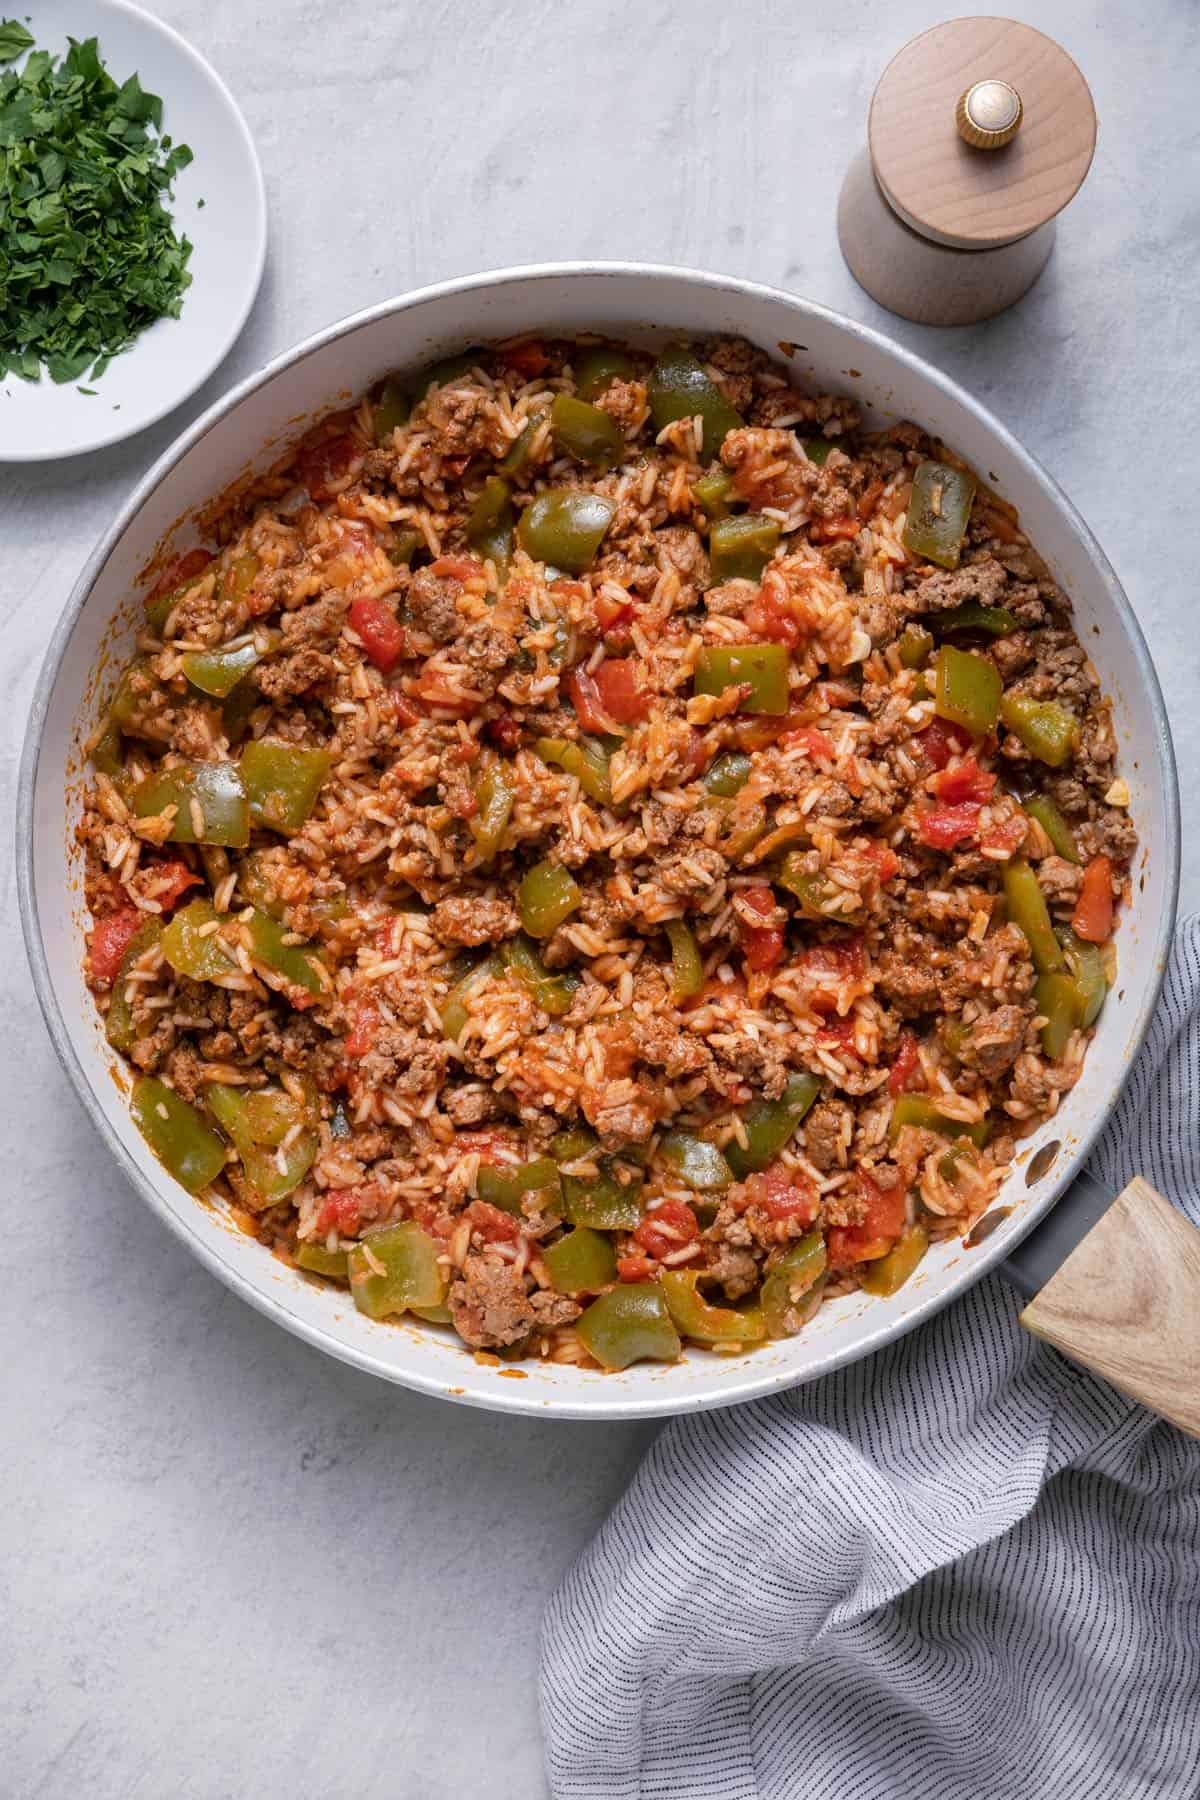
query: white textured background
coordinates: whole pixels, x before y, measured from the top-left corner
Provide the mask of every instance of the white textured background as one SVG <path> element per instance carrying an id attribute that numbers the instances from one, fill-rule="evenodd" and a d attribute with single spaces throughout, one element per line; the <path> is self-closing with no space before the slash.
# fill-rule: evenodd
<path id="1" fill-rule="evenodd" d="M 52 623 L 94 538 L 148 462 L 226 385 L 317 326 L 415 284 L 503 263 L 596 256 L 701 265 L 793 288 L 891 331 L 972 387 L 1056 473 L 1103 541 L 1146 627 L 1174 720 L 1187 823 L 1200 778 L 1200 596 L 1190 547 L 1195 531 L 1200 162 L 1194 102 L 1200 22 L 1193 0 L 1047 0 L 1017 12 L 1066 43 L 1092 83 L 1101 123 L 1098 157 L 1038 289 L 1017 311 L 972 331 L 937 333 L 890 320 L 855 287 L 838 257 L 833 216 L 842 172 L 863 138 L 868 97 L 884 63 L 909 36 L 945 15 L 914 0 L 687 0 L 457 0 L 350 7 L 342 0 L 168 0 L 158 10 L 208 54 L 245 109 L 265 166 L 273 236 L 264 288 L 241 343 L 192 404 L 134 442 L 77 462 L 0 473 L 1 744 L 7 817 L 26 704 Z M 0 1467 L 0 1793 L 58 1800 L 216 1800 L 222 1796 L 534 1800 L 544 1795 L 535 1707 L 537 1626 L 543 1599 L 624 1483 L 652 1428 L 504 1421 L 389 1390 L 283 1335 L 234 1299 L 148 1216 L 109 1164 L 56 1064 L 25 974 L 10 861 L 4 858 L 0 1112 L 6 1183 L 0 1349 L 4 1452 Z M 1187 836 L 1183 903 L 1200 902 L 1200 860 Z"/>

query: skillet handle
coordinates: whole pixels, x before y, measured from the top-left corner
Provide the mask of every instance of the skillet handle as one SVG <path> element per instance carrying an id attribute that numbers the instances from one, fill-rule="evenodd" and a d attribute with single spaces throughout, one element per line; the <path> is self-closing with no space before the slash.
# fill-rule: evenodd
<path id="1" fill-rule="evenodd" d="M 1200 1231 L 1143 1179 L 1136 1176 L 1090 1227 L 1020 1314 L 1024 1328 L 1194 1437 L 1200 1438 Z M 1090 1179 L 1092 1207 L 1104 1191 Z"/>

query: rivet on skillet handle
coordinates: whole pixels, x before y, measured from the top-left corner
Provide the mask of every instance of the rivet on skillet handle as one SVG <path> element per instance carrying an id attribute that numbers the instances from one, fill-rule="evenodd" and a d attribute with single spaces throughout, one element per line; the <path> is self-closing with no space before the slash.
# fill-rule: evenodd
<path id="1" fill-rule="evenodd" d="M 1029 1299 L 1019 1319 L 1027 1330 L 1193 1437 L 1200 1437 L 1200 1232 L 1145 1180 L 1137 1177 L 1115 1198 L 1087 1172 L 1080 1174 L 1045 1219 L 1013 1253 L 1002 1270 Z"/>

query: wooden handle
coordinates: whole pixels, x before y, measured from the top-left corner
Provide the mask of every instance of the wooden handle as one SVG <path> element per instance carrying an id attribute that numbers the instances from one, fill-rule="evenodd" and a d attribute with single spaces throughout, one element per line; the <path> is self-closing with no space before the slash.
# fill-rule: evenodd
<path id="1" fill-rule="evenodd" d="M 1194 1437 L 1200 1437 L 1200 1232 L 1156 1190 L 1138 1176 L 1127 1186 L 1019 1317 L 1025 1328 Z"/>

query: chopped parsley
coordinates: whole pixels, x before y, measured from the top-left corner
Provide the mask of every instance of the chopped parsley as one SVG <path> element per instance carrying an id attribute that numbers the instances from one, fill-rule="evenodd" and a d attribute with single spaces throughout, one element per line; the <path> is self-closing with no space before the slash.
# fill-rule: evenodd
<path id="1" fill-rule="evenodd" d="M 120 86 L 102 66 L 95 37 L 82 42 L 70 39 L 68 53 L 57 62 L 46 51 L 32 50 L 21 71 L 0 71 L 0 381 L 9 373 L 37 381 L 43 366 L 56 384 L 100 377 L 113 357 L 129 347 L 140 332 L 162 316 L 178 317 L 191 277 L 187 270 L 191 243 L 176 234 L 164 202 L 176 173 L 192 161 L 190 149 L 161 134 L 162 101 L 143 91 L 135 72 Z M 17 20 L 0 21 L 0 63 L 15 61 L 34 41 Z"/>

